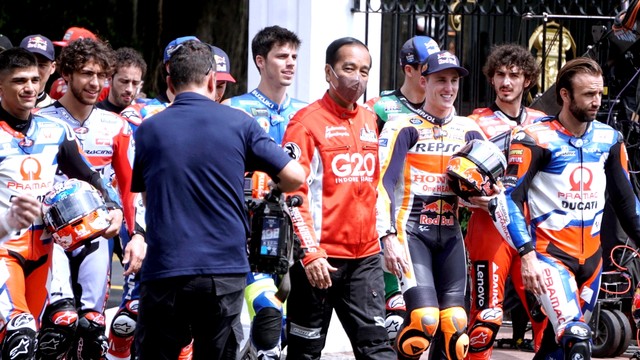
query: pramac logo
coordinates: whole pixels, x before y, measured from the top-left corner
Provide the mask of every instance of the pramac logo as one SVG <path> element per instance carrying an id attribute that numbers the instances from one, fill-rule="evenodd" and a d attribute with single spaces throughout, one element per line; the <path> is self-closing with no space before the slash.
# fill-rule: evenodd
<path id="1" fill-rule="evenodd" d="M 593 175 L 590 169 L 580 166 L 572 171 L 569 177 L 569 180 L 571 187 L 570 191 L 591 191 L 590 187 L 593 180 Z"/>
<path id="2" fill-rule="evenodd" d="M 31 157 L 27 157 L 29 158 L 24 159 L 21 164 L 20 171 L 23 180 L 30 181 L 34 181 L 41 180 L 40 175 L 42 169 L 41 165 L 37 159 Z"/>
<path id="3" fill-rule="evenodd" d="M 41 175 L 42 167 L 40 163 L 36 158 L 28 157 L 21 162 L 20 169 L 20 174 L 22 178 L 20 181 L 7 181 L 7 188 L 21 190 L 37 190 L 50 188 L 53 184 L 53 180 L 43 181 Z"/>

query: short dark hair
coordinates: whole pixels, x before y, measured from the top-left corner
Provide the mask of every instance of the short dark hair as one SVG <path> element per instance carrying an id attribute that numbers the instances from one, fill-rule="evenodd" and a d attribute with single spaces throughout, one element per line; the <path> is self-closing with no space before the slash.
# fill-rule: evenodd
<path id="1" fill-rule="evenodd" d="M 363 47 L 368 51 L 368 47 L 364 43 L 357 39 L 352 37 L 344 37 L 333 41 L 326 49 L 326 64 L 328 64 L 333 68 L 339 59 L 337 58 L 337 54 L 340 48 L 346 45 L 359 45 Z M 372 65 L 371 62 L 371 56 L 370 59 L 370 65 Z"/>
<path id="2" fill-rule="evenodd" d="M 117 49 L 115 53 L 115 60 L 116 58 L 114 73 L 117 73 L 120 68 L 133 66 L 140 69 L 142 73 L 141 77 L 144 78 L 147 71 L 147 65 L 141 54 L 136 50 L 132 48 L 128 47 L 122 47 Z"/>
<path id="3" fill-rule="evenodd" d="M 280 45 L 289 44 L 294 45 L 296 49 L 300 47 L 301 41 L 295 33 L 285 28 L 275 25 L 273 26 L 265 27 L 256 34 L 252 40 L 251 46 L 254 63 L 257 67 L 256 57 L 259 55 L 266 59 L 267 55 L 274 45 Z"/>
<path id="4" fill-rule="evenodd" d="M 570 94 L 573 94 L 573 79 L 576 74 L 589 74 L 595 76 L 602 76 L 602 70 L 599 64 L 593 59 L 586 57 L 578 57 L 567 62 L 560 70 L 557 76 L 556 86 L 555 90 L 557 104 L 563 106 L 563 101 L 559 91 L 563 88 L 568 90 Z"/>
<path id="5" fill-rule="evenodd" d="M 22 69 L 32 67 L 37 67 L 37 60 L 34 54 L 27 50 L 23 48 L 19 47 L 13 47 L 0 52 L 0 77 L 4 77 L 7 73 L 11 72 L 16 69 Z"/>
<path id="6" fill-rule="evenodd" d="M 496 70 L 502 66 L 509 68 L 515 66 L 521 69 L 524 75 L 525 79 L 530 80 L 530 85 L 524 90 L 528 90 L 537 84 L 539 74 L 541 70 L 539 65 L 531 52 L 522 46 L 515 44 L 504 44 L 494 46 L 491 51 L 482 70 L 489 83 L 495 74 Z"/>
<path id="7" fill-rule="evenodd" d="M 193 40 L 189 40 L 179 45 L 170 57 L 169 66 L 169 75 L 172 84 L 178 91 L 186 85 L 193 84 L 201 84 L 206 76 L 211 71 L 215 71 L 216 65 L 213 59 L 213 54 L 211 48 L 208 44 Z"/>
<path id="8" fill-rule="evenodd" d="M 110 77 L 113 73 L 115 61 L 115 53 L 109 44 L 105 42 L 88 38 L 82 38 L 71 42 L 66 46 L 62 48 L 58 62 L 61 74 L 71 74 L 75 71 L 79 71 L 87 62 L 92 61 L 96 62 L 103 70 Z"/>

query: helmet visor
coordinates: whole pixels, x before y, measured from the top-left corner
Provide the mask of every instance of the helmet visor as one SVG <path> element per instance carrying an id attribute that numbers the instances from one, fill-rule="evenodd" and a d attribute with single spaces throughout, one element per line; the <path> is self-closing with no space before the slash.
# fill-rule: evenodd
<path id="1" fill-rule="evenodd" d="M 52 227 L 54 231 L 72 223 L 95 210 L 99 208 L 106 208 L 104 201 L 96 191 L 85 191 L 81 192 L 77 192 L 58 201 L 52 205 L 45 217 L 48 224 Z"/>

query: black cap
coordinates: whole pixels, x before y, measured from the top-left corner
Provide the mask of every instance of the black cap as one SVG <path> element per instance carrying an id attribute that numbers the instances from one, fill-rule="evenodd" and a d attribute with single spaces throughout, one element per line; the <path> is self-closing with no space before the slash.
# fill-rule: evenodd
<path id="1" fill-rule="evenodd" d="M 9 38 L 4 35 L 0 34 L 0 51 L 2 51 L 13 47 L 13 45 Z"/>

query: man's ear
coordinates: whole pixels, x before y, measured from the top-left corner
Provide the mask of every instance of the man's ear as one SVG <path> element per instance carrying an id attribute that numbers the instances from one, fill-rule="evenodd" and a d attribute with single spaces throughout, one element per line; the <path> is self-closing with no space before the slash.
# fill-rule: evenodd
<path id="1" fill-rule="evenodd" d="M 325 78 L 326 82 L 330 83 L 331 70 L 331 66 L 329 64 L 325 64 Z"/>
<path id="2" fill-rule="evenodd" d="M 559 92 L 560 95 L 562 100 L 563 100 L 563 103 L 570 103 L 571 101 L 569 91 L 565 88 L 561 88 Z"/>
<path id="3" fill-rule="evenodd" d="M 264 68 L 266 60 L 263 56 L 259 55 L 257 55 L 255 59 L 256 67 L 257 65 L 259 73 L 261 73 L 261 72 Z"/>
<path id="4" fill-rule="evenodd" d="M 207 91 L 212 94 L 213 94 L 213 98 L 215 102 L 216 92 L 216 75 L 217 75 L 215 71 L 211 71 L 211 74 L 208 75 Z"/>

